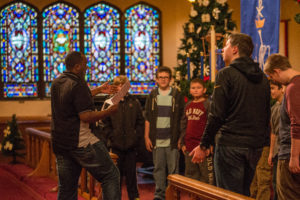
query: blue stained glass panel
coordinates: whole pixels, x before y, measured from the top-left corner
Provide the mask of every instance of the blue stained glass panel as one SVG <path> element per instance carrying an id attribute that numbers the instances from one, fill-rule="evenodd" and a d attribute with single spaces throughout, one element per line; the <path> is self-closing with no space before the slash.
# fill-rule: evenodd
<path id="1" fill-rule="evenodd" d="M 21 2 L 8 5 L 0 11 L 0 45 L 1 53 L 0 62 L 2 75 L 1 80 L 4 84 L 4 98 L 34 97 L 37 97 L 38 66 L 38 62 L 37 21 L 37 13 L 35 9 Z"/>
<path id="2" fill-rule="evenodd" d="M 87 58 L 87 64 L 88 68 L 86 78 L 87 82 L 89 82 L 92 86 L 96 82 L 104 82 L 110 80 L 119 75 L 120 71 L 120 15 L 119 11 L 111 6 L 104 3 L 100 3 L 88 8 L 84 13 L 84 52 Z"/>
<path id="3" fill-rule="evenodd" d="M 63 72 L 66 68 L 64 60 L 68 52 L 72 50 L 75 51 L 80 51 L 79 38 L 79 15 L 78 11 L 74 8 L 64 3 L 57 3 L 46 8 L 42 14 L 43 20 L 43 60 L 44 72 L 45 92 L 46 96 L 50 96 L 50 90 L 51 82 Z"/>
<path id="4" fill-rule="evenodd" d="M 160 52 L 159 27 L 159 15 L 158 11 L 151 7 L 147 5 L 143 4 L 138 4 L 126 10 L 125 15 L 125 73 L 131 82 L 132 80 L 137 86 L 133 88 L 142 88 L 139 93 L 149 93 L 145 90 L 155 87 L 153 85 L 156 71 L 160 64 L 159 59 L 154 59 L 159 57 Z M 139 87 L 137 83 L 138 81 L 142 85 L 146 85 L 146 87 L 143 86 Z"/>

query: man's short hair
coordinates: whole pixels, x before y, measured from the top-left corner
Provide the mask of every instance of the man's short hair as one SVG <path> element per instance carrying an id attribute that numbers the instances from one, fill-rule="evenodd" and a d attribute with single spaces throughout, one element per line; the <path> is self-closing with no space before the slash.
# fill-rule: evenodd
<path id="1" fill-rule="evenodd" d="M 162 72 L 165 72 L 169 74 L 169 78 L 171 78 L 172 74 L 172 72 L 170 68 L 165 66 L 162 66 L 158 68 L 156 74 L 156 78 L 158 78 L 158 74 Z"/>
<path id="2" fill-rule="evenodd" d="M 271 54 L 266 61 L 265 65 L 264 66 L 264 72 L 268 74 L 273 74 L 275 72 L 274 69 L 279 69 L 283 71 L 288 70 L 286 69 L 292 68 L 290 63 L 287 57 L 279 54 Z"/>
<path id="3" fill-rule="evenodd" d="M 195 78 L 191 80 L 190 85 L 193 83 L 198 83 L 201 84 L 205 89 L 205 85 L 203 80 L 199 78 Z"/>
<path id="4" fill-rule="evenodd" d="M 128 77 L 127 79 L 126 75 L 122 75 L 115 77 L 113 81 L 113 84 L 116 85 L 120 85 L 121 84 L 122 85 L 128 81 Z"/>
<path id="5" fill-rule="evenodd" d="M 242 33 L 231 33 L 233 34 L 229 35 L 229 38 L 231 46 L 237 46 L 239 51 L 239 56 L 244 56 L 251 57 L 254 47 L 252 40 L 250 36 Z"/>
<path id="6" fill-rule="evenodd" d="M 80 64 L 82 62 L 83 58 L 83 54 L 80 52 L 74 51 L 72 51 L 68 53 L 65 59 L 65 63 L 67 71 L 68 70 L 72 70 L 76 64 Z"/>
<path id="7" fill-rule="evenodd" d="M 281 89 L 282 88 L 282 84 L 278 82 L 271 79 L 269 81 L 270 85 L 275 85 L 279 88 L 277 89 Z"/>

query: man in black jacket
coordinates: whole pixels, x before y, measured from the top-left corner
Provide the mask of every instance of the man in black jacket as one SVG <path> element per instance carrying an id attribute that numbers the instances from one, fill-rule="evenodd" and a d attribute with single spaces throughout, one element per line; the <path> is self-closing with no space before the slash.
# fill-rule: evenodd
<path id="1" fill-rule="evenodd" d="M 250 58 L 253 50 L 252 38 L 247 35 L 238 33 L 230 35 L 226 45 L 223 50 L 223 58 L 228 67 L 224 68 L 218 72 L 215 85 L 210 112 L 207 123 L 201 143 L 191 153 L 193 156 L 193 162 L 202 162 L 206 154 L 211 153 L 210 146 L 214 145 L 216 132 L 219 132 L 221 136 L 217 137 L 216 144 L 214 162 L 216 181 L 217 186 L 245 195 L 250 195 L 249 189 L 255 170 L 256 166 L 261 154 L 263 147 L 268 140 L 269 134 L 268 130 L 270 115 L 270 90 L 267 78 L 259 67 L 258 63 L 256 63 Z"/>

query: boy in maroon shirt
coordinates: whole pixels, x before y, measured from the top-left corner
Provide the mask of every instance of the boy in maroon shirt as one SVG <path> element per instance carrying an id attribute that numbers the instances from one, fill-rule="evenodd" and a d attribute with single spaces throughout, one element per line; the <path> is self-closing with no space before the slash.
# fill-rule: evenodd
<path id="1" fill-rule="evenodd" d="M 209 106 L 209 100 L 205 98 L 205 94 L 206 90 L 203 80 L 196 78 L 191 81 L 190 86 L 190 93 L 193 97 L 192 101 L 188 102 L 185 108 L 185 113 L 182 118 L 181 123 L 181 134 L 180 141 L 179 145 L 185 156 L 185 176 L 210 184 L 214 184 L 213 169 L 212 156 L 207 157 L 204 162 L 200 163 L 194 163 L 191 161 L 192 157 L 188 154 L 197 146 L 198 146 L 201 140 L 203 132 L 205 128 Z"/>

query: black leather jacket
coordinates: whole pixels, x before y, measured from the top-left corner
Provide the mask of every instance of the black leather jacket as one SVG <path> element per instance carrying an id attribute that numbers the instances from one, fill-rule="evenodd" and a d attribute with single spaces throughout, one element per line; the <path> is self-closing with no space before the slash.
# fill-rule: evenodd
<path id="1" fill-rule="evenodd" d="M 220 131 L 220 137 L 218 137 L 217 144 L 229 146 L 233 146 L 253 148 L 263 147 L 269 140 L 270 103 L 270 87 L 266 76 L 259 67 L 258 63 L 253 62 L 251 58 L 245 57 L 241 57 L 236 59 L 228 66 L 219 71 L 216 78 L 216 82 L 213 94 L 210 112 L 208 116 L 208 120 L 204 134 L 202 139 L 201 146 L 207 146 L 214 144 L 214 139 L 217 132 Z"/>
<path id="2" fill-rule="evenodd" d="M 128 94 L 128 95 L 124 97 L 124 101 L 120 101 L 118 111 L 107 118 L 103 121 L 105 125 L 104 127 L 104 131 L 106 135 L 106 139 L 108 140 L 108 146 L 121 151 L 131 150 L 137 147 L 138 141 L 142 141 L 144 130 L 144 118 L 142 113 L 142 109 L 139 101 L 132 95 Z"/>

